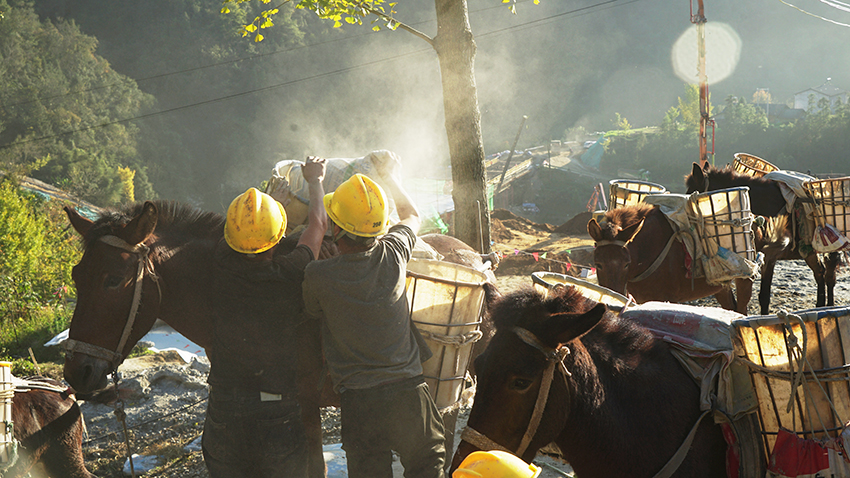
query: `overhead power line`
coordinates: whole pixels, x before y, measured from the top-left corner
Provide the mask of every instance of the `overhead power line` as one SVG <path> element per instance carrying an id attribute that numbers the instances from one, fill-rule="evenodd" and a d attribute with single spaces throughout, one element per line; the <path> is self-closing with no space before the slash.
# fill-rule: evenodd
<path id="1" fill-rule="evenodd" d="M 850 27 L 850 24 L 846 24 L 812 13 L 785 1 L 786 0 L 777 0 L 780 2 L 801 12 L 805 14 L 822 20 L 836 25 L 846 27 Z"/>
<path id="2" fill-rule="evenodd" d="M 167 114 L 254 94 L 294 85 L 302 82 L 319 79 L 344 73 L 407 57 L 426 52 L 433 52 L 433 48 L 423 48 L 390 57 L 370 61 L 356 65 L 281 83 L 224 96 L 176 107 L 131 117 L 79 128 L 63 132 L 0 145 L 0 149 L 6 149 L 15 146 L 66 136 L 72 134 Z M 543 24 L 551 23 L 556 19 L 565 17 L 569 15 L 580 16 L 588 14 L 594 8 L 609 6 L 605 9 L 632 4 L 643 0 L 606 0 L 598 3 L 538 19 L 476 35 L 475 38 L 487 38 Z M 158 75 L 152 78 L 165 76 L 204 69 L 275 54 L 281 52 L 272 52 L 247 58 L 184 70 L 180 72 Z M 298 49 L 341 40 L 336 39 L 317 44 L 297 47 Z M 483 10 L 495 8 L 491 7 Z"/>

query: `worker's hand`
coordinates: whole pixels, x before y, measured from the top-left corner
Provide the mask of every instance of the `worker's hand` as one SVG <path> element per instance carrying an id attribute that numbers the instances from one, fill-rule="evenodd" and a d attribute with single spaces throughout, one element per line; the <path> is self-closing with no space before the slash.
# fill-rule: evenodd
<path id="1" fill-rule="evenodd" d="M 288 182 L 285 178 L 279 177 L 273 177 L 268 189 L 268 194 L 286 208 L 291 200 L 292 196 L 290 193 L 290 187 Z"/>
<path id="2" fill-rule="evenodd" d="M 398 179 L 401 169 L 400 157 L 394 153 L 387 151 L 382 151 L 381 154 L 373 158 L 372 162 L 381 178 L 389 181 L 394 179 Z"/>
<path id="3" fill-rule="evenodd" d="M 304 165 L 301 166 L 304 179 L 309 183 L 321 182 L 323 180 L 326 170 L 326 160 L 323 158 L 315 156 L 308 156 Z"/>
<path id="4" fill-rule="evenodd" d="M 327 259 L 340 255 L 339 249 L 335 242 L 326 238 L 321 245 L 320 253 L 318 259 L 322 260 Z"/>

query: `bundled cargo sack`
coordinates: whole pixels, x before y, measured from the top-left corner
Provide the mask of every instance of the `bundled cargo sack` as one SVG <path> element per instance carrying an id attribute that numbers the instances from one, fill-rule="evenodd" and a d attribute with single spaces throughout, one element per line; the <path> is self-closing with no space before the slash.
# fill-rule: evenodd
<path id="1" fill-rule="evenodd" d="M 400 158 L 396 153 L 386 150 L 376 150 L 360 158 L 335 158 L 327 159 L 326 173 L 322 184 L 326 192 L 332 192 L 343 182 L 356 173 L 364 174 L 377 183 L 386 190 L 388 177 L 400 178 Z M 265 192 L 277 198 L 286 197 L 282 202 L 287 213 L 287 235 L 305 223 L 309 204 L 309 190 L 301 172 L 302 160 L 284 160 L 275 164 Z M 388 198 L 390 215 L 394 216 L 395 208 L 392 198 Z"/>

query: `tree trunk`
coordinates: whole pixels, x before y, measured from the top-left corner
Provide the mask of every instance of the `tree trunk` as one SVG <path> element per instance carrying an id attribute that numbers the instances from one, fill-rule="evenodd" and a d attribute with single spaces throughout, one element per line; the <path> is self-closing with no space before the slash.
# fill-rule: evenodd
<path id="1" fill-rule="evenodd" d="M 454 214 L 454 233 L 456 237 L 482 253 L 490 253 L 490 223 L 486 194 L 486 175 L 480 117 L 474 73 L 474 61 L 476 47 L 470 27 L 466 0 L 435 0 L 438 31 L 433 43 L 440 63 L 446 127 L 452 167 Z"/>

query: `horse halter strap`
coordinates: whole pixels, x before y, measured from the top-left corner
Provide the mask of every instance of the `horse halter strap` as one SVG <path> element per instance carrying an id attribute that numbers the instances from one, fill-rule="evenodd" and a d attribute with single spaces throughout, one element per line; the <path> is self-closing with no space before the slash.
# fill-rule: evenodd
<path id="1" fill-rule="evenodd" d="M 514 326 L 513 332 L 525 343 L 535 348 L 545 356 L 548 363 L 544 372 L 532 416 L 518 448 L 515 453 L 498 444 L 481 433 L 467 426 L 462 432 L 461 439 L 470 443 L 483 450 L 491 450 L 495 449 L 512 453 L 521 457 L 528 447 L 537 430 L 547 403 L 551 384 L 553 379 L 556 365 L 560 365 L 560 369 L 567 387 L 567 377 L 571 375 L 563 362 L 566 356 L 570 354 L 570 350 L 565 344 L 555 349 L 546 346 L 532 333 L 526 329 Z"/>
<path id="2" fill-rule="evenodd" d="M 115 351 L 91 344 L 70 339 L 66 340 L 65 346 L 66 352 L 73 354 L 76 351 L 106 360 L 116 369 L 123 359 L 123 351 L 133 327 L 137 315 L 141 297 L 142 287 L 145 272 L 146 270 L 154 281 L 158 279 L 153 270 L 153 266 L 148 257 L 150 248 L 142 243 L 132 245 L 115 235 L 106 235 L 99 238 L 101 242 L 137 255 L 138 259 L 138 266 L 136 275 L 133 300 L 127 321 L 124 328 L 118 345 Z"/>

